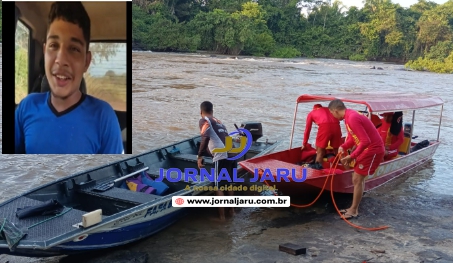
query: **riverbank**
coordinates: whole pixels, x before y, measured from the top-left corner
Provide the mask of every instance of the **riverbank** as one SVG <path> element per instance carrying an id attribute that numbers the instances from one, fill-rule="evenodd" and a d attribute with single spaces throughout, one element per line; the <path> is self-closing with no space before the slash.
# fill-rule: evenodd
<path id="1" fill-rule="evenodd" d="M 329 194 L 325 194 L 314 206 L 306 209 L 290 208 L 252 208 L 236 209 L 237 214 L 223 223 L 217 221 L 217 211 L 213 208 L 194 208 L 189 215 L 168 229 L 142 241 L 116 249 L 95 254 L 79 256 L 66 256 L 43 259 L 31 259 L 1 255 L 0 263 L 30 263 L 34 262 L 61 263 L 95 262 L 99 263 L 108 262 L 182 262 L 242 262 L 259 263 L 282 262 L 400 262 L 437 262 L 453 262 L 453 229 L 453 207 L 452 196 L 432 193 L 413 188 L 415 181 L 422 180 L 432 172 L 432 164 L 426 164 L 421 172 L 415 172 L 399 178 L 384 186 L 366 194 L 362 201 L 359 218 L 350 222 L 365 227 L 389 226 L 387 230 L 375 231 L 358 230 L 339 218 L 334 209 Z M 307 254 L 295 256 L 278 250 L 279 244 L 292 243 L 307 248 Z M 335 196 L 337 204 L 340 208 L 347 207 L 352 199 L 350 195 Z M 297 200 L 306 204 L 311 200 Z"/>
<path id="2" fill-rule="evenodd" d="M 453 222 L 453 205 L 451 197 L 427 193 L 401 194 L 401 187 L 388 186 L 365 196 L 362 202 L 361 217 L 353 223 L 367 227 L 374 227 L 388 225 L 389 229 L 375 232 L 359 230 L 348 225 L 337 216 L 331 204 L 329 195 L 325 196 L 315 207 L 307 209 L 290 208 L 286 209 L 246 209 L 239 211 L 237 216 L 228 222 L 205 224 L 216 216 L 214 209 L 201 213 L 193 214 L 169 233 L 160 235 L 153 239 L 134 246 L 131 250 L 137 252 L 146 252 L 146 248 L 152 247 L 157 249 L 148 252 L 152 262 L 249 262 L 256 263 L 285 262 L 444 262 L 453 262 L 453 234 L 451 226 Z M 279 251 L 278 245 L 290 242 L 307 248 L 307 254 L 295 256 Z M 346 207 L 350 201 L 350 196 L 338 197 L 339 206 Z M 392 183 L 404 185 L 404 178 Z M 205 235 L 201 236 L 198 231 L 202 231 Z M 173 236 L 174 240 L 164 237 Z"/>
<path id="3" fill-rule="evenodd" d="M 290 57 L 276 57 L 264 56 L 242 55 L 233 55 L 223 54 L 218 52 L 201 50 L 197 50 L 194 52 L 184 52 L 180 51 L 164 52 L 148 50 L 143 49 L 136 47 L 132 49 L 132 52 L 143 52 L 160 53 L 191 54 L 200 54 L 207 55 L 213 57 L 243 58 L 264 59 L 271 59 L 269 58 L 276 59 L 331 59 L 347 61 L 355 61 L 350 59 L 345 58 L 333 57 L 308 57 L 304 56 Z M 395 64 L 399 65 L 403 65 L 409 61 L 397 58 L 377 58 L 369 60 L 362 60 L 369 62 L 381 62 Z"/>

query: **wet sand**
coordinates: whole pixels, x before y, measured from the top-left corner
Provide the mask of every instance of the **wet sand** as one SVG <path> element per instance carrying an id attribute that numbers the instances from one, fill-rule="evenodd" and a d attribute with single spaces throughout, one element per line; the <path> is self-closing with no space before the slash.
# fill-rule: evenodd
<path id="1" fill-rule="evenodd" d="M 33 259 L 0 255 L 0 263 L 44 262 L 48 263 L 113 262 L 239 262 L 261 263 L 282 262 L 417 262 L 453 262 L 453 204 L 451 196 L 433 193 L 414 188 L 413 177 L 405 175 L 380 188 L 365 194 L 360 207 L 360 217 L 350 221 L 363 227 L 375 227 L 387 225 L 388 229 L 377 231 L 359 230 L 350 226 L 337 215 L 331 201 L 330 194 L 323 195 L 314 206 L 306 209 L 292 208 L 237 208 L 235 216 L 223 222 L 217 221 L 217 210 L 213 208 L 193 208 L 188 215 L 174 225 L 159 233 L 144 240 L 117 249 L 79 256 L 66 256 L 43 259 Z M 295 256 L 278 250 L 279 244 L 292 243 L 307 248 L 307 254 Z M 347 207 L 351 201 L 351 195 L 336 195 L 335 200 L 340 209 Z M 422 179 L 432 171 L 432 164 L 428 163 L 416 174 Z M 312 200 L 298 200 L 306 203 Z"/>

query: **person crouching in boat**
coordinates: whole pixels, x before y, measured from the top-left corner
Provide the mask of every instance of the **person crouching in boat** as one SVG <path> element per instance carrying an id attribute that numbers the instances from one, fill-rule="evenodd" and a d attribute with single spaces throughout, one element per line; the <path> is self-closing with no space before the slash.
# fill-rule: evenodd
<path id="1" fill-rule="evenodd" d="M 212 156 L 215 167 L 215 186 L 217 187 L 216 196 L 224 196 L 224 191 L 219 190 L 223 187 L 226 187 L 227 182 L 218 183 L 218 174 L 225 168 L 229 176 L 232 176 L 234 168 L 237 168 L 237 160 L 228 160 L 229 157 L 227 152 L 217 152 L 213 153 L 214 148 L 223 149 L 225 148 L 225 139 L 228 135 L 227 129 L 218 119 L 213 116 L 213 105 L 210 101 L 205 101 L 200 104 L 201 115 L 201 119 L 199 120 L 199 124 L 201 136 L 201 140 L 197 160 L 198 167 L 200 170 L 203 166 L 203 155 Z M 223 207 L 219 207 L 219 212 L 220 220 L 225 220 L 225 212 Z M 229 212 L 232 217 L 234 214 L 234 207 L 231 207 Z M 225 191 L 229 196 L 233 196 L 234 192 L 232 191 Z"/>
<path id="2" fill-rule="evenodd" d="M 354 187 L 353 200 L 350 208 L 341 210 L 345 218 L 348 219 L 359 217 L 358 208 L 363 195 L 365 178 L 366 176 L 374 174 L 383 159 L 385 152 L 384 144 L 377 130 L 371 120 L 353 110 L 347 108 L 341 100 L 335 99 L 329 103 L 328 107 L 332 115 L 339 120 L 344 120 L 348 135 L 346 141 L 340 146 L 338 150 L 340 154 L 344 155 L 346 151 L 355 145 L 356 149 L 350 154 L 340 159 L 343 165 L 348 164 L 355 159 L 354 171 L 352 177 Z"/>
<path id="3" fill-rule="evenodd" d="M 312 111 L 307 115 L 303 143 L 301 149 L 302 150 L 307 146 L 309 137 L 311 130 L 313 121 L 318 125 L 318 130 L 315 143 L 317 151 L 316 160 L 314 164 L 311 164 L 307 167 L 314 169 L 323 169 L 322 163 L 324 156 L 326 153 L 326 148 L 329 144 L 330 140 L 330 146 L 333 148 L 335 156 L 337 154 L 337 150 L 341 143 L 341 139 L 342 135 L 339 121 L 333 117 L 330 113 L 328 108 L 324 107 L 320 104 L 315 104 Z"/>
<path id="4" fill-rule="evenodd" d="M 402 112 L 389 112 L 381 115 L 383 118 L 382 125 L 378 129 L 380 135 L 385 146 L 385 152 L 384 161 L 390 160 L 394 158 L 398 155 L 398 151 L 400 146 L 404 141 L 404 134 L 402 122 Z"/>

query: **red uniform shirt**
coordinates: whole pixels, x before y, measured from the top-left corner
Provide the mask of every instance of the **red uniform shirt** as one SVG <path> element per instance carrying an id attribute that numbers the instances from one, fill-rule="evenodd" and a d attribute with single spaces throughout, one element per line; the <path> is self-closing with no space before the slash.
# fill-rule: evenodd
<path id="1" fill-rule="evenodd" d="M 315 122 L 318 126 L 321 124 L 334 124 L 339 125 L 339 121 L 331 114 L 328 108 L 324 107 L 320 107 L 311 111 L 307 116 L 306 123 L 306 127 L 304 133 L 304 138 L 303 145 L 306 145 L 308 141 L 312 126 L 312 122 Z"/>
<path id="2" fill-rule="evenodd" d="M 396 136 L 390 133 L 389 131 L 391 124 L 384 121 L 383 121 L 381 126 L 378 129 L 380 135 L 382 140 L 383 141 L 385 146 L 388 146 L 388 151 L 398 150 L 401 144 L 403 143 L 404 139 L 404 134 L 403 127 L 400 132 L 397 136 Z"/>
<path id="3" fill-rule="evenodd" d="M 354 159 L 361 155 L 366 148 L 369 153 L 376 154 L 385 152 L 384 144 L 377 130 L 372 122 L 365 116 L 361 115 L 355 111 L 350 109 L 346 109 L 344 119 L 345 123 L 348 133 L 348 137 L 345 143 L 341 147 L 346 150 L 354 146 L 354 143 L 357 147 L 355 150 L 350 156 Z"/>

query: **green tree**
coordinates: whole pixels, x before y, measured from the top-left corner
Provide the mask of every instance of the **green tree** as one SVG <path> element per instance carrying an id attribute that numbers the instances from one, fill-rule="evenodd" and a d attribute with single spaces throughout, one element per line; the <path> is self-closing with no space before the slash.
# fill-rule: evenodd
<path id="1" fill-rule="evenodd" d="M 424 58 L 420 57 L 416 60 L 412 60 L 408 62 L 405 66 L 412 69 L 422 71 L 428 71 L 440 73 L 448 73 L 453 74 L 453 50 L 445 59 L 441 60 L 435 59 L 431 59 L 427 57 Z"/>
<path id="2" fill-rule="evenodd" d="M 410 6 L 410 8 L 411 10 L 420 14 L 420 16 L 426 11 L 430 10 L 436 7 L 437 5 L 437 3 L 429 1 L 424 0 L 420 0 L 415 4 Z"/>
<path id="3" fill-rule="evenodd" d="M 92 63 L 94 64 L 98 63 L 102 63 L 103 60 L 109 61 L 109 58 L 116 55 L 118 48 L 122 45 L 118 43 L 96 43 L 96 42 L 90 44 L 90 50 L 95 51 L 93 52 Z"/>
<path id="4" fill-rule="evenodd" d="M 453 42 L 450 40 L 445 40 L 447 41 L 442 41 L 437 43 L 435 46 L 431 47 L 431 48 L 428 54 L 424 57 L 428 59 L 442 61 L 448 57 L 451 52 L 453 52 Z"/>
<path id="5" fill-rule="evenodd" d="M 266 21 L 267 14 L 263 7 L 257 3 L 253 2 L 248 2 L 243 4 L 242 9 L 240 12 L 237 11 L 232 15 L 239 19 L 242 17 L 249 20 L 251 23 L 251 27 L 249 31 L 250 35 L 247 39 L 244 46 L 244 54 L 251 54 L 257 56 L 268 56 L 275 48 L 275 41 L 272 36 L 272 32 L 268 29 Z"/>
<path id="6" fill-rule="evenodd" d="M 216 9 L 223 10 L 228 13 L 232 13 L 236 11 L 241 10 L 243 4 L 249 1 L 250 0 L 211 0 L 206 2 L 206 7 L 208 8 L 204 11 L 210 12 L 215 10 Z"/>
<path id="7" fill-rule="evenodd" d="M 224 54 L 239 55 L 245 48 L 247 53 L 252 53 L 258 55 L 263 55 L 272 51 L 273 47 L 273 39 L 269 32 L 264 17 L 267 15 L 257 3 L 250 2 L 242 4 L 242 9 L 232 13 L 219 9 L 215 9 L 210 12 L 201 12 L 191 21 L 189 26 L 191 29 L 192 34 L 199 34 L 201 39 L 201 48 L 207 50 L 213 51 Z"/>
<path id="8" fill-rule="evenodd" d="M 257 1 L 243 0 L 133 0 L 133 13 L 132 24 L 134 48 L 142 48 L 157 51 L 194 51 L 198 49 L 226 54 L 236 55 L 240 54 L 262 56 L 289 57 L 300 56 L 350 59 L 357 60 L 382 60 L 411 61 L 413 67 L 440 72 L 448 71 L 450 48 L 450 42 L 453 38 L 453 0 L 440 5 L 428 0 L 420 0 L 409 8 L 404 8 L 390 0 L 366 0 L 363 8 L 351 7 L 347 10 L 339 0 L 261 0 Z"/>
<path id="9" fill-rule="evenodd" d="M 420 18 L 417 23 L 418 32 L 417 33 L 417 38 L 415 42 L 415 51 L 417 55 L 422 56 L 428 52 L 430 48 L 434 46 L 439 42 L 453 39 L 453 0 L 449 0 L 449 1 L 442 5 L 438 5 L 433 8 L 427 9 L 423 12 Z"/>
<path id="10" fill-rule="evenodd" d="M 419 29 L 417 37 L 417 46 L 425 53 L 433 46 L 437 44 L 438 42 L 452 39 L 452 29 L 449 25 L 446 15 L 440 14 L 433 10 L 429 10 L 424 13 L 418 22 L 417 25 Z"/>
<path id="11" fill-rule="evenodd" d="M 394 4 L 389 0 L 367 0 L 364 7 L 369 13 L 369 21 L 361 24 L 361 32 L 366 38 L 364 53 L 366 57 L 376 59 L 382 57 L 390 57 L 394 48 L 401 44 L 403 40 L 403 34 L 399 27 L 398 18 L 399 14 L 397 10 L 399 6 Z"/>

